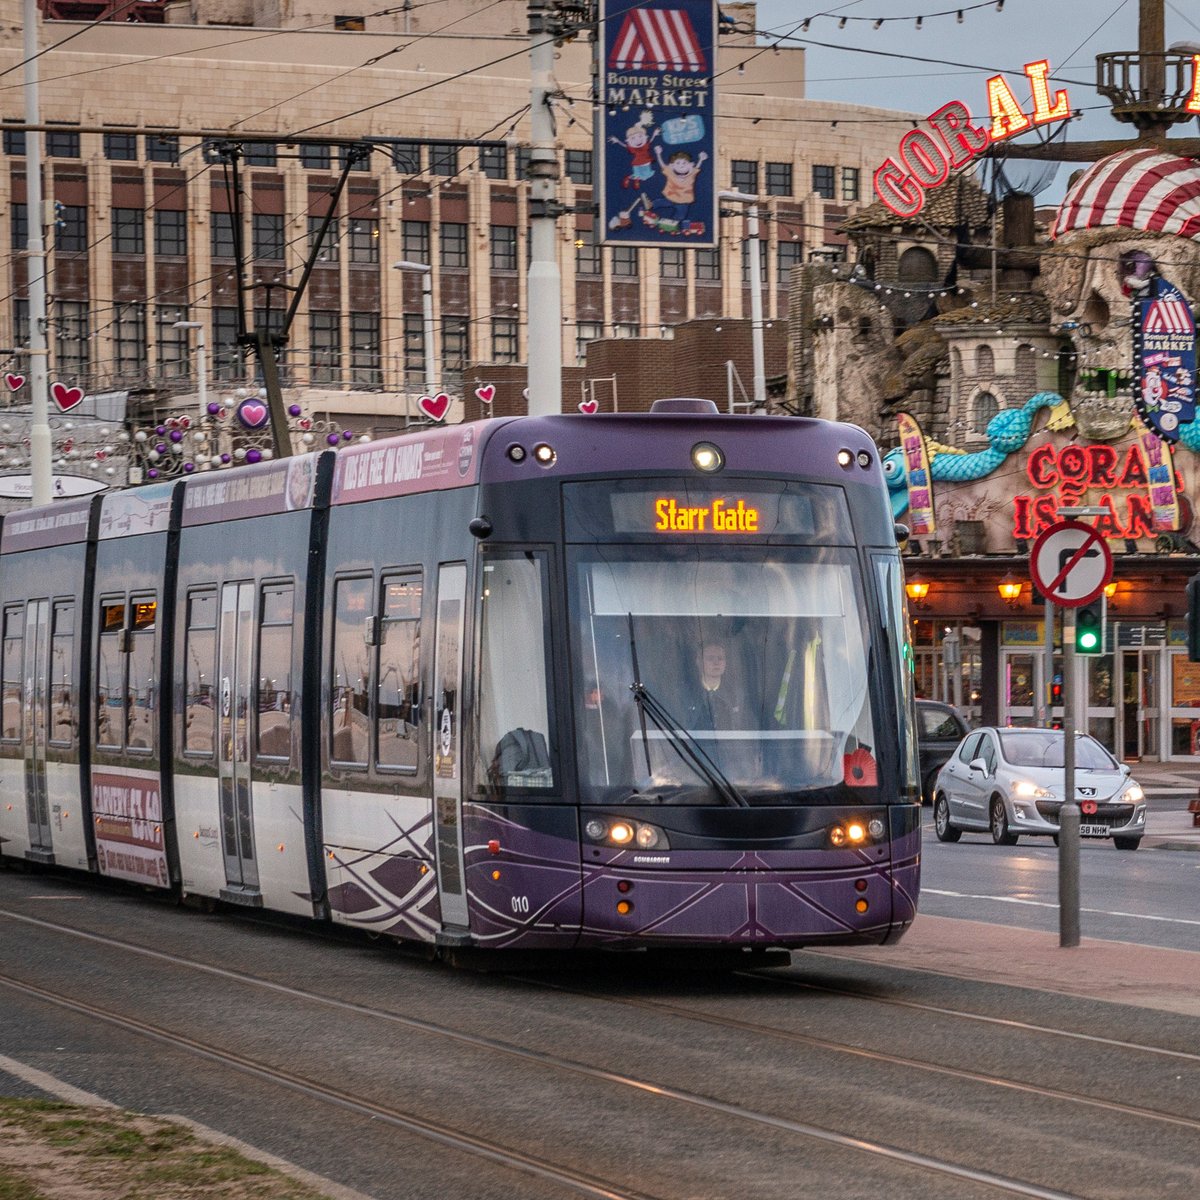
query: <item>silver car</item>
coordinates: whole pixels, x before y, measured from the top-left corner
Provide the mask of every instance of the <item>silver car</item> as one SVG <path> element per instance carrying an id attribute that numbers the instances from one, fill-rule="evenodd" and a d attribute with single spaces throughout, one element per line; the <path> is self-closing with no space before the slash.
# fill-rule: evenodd
<path id="1" fill-rule="evenodd" d="M 939 773 L 934 791 L 934 823 L 938 840 L 956 843 L 964 831 L 990 832 L 995 844 L 1014 845 L 1022 833 L 1058 837 L 1058 813 L 1064 798 L 1064 734 L 1061 729 L 985 727 L 968 733 Z M 1090 838 L 1111 838 L 1117 849 L 1136 850 L 1144 834 L 1147 806 L 1142 788 L 1130 777 L 1130 771 L 1089 735 L 1075 735 L 1075 799 L 1081 809 L 1080 835 Z"/>

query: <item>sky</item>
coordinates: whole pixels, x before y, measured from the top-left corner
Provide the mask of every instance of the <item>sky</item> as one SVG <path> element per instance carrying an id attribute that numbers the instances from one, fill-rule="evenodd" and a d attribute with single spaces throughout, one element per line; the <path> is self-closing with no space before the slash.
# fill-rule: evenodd
<path id="1" fill-rule="evenodd" d="M 1073 109 L 1085 112 L 1071 127 L 1071 141 L 1131 137 L 1133 127 L 1114 121 L 1103 98 L 1094 89 L 1096 54 L 1138 50 L 1138 0 L 1003 0 L 1003 9 L 997 13 L 995 1 L 979 7 L 970 0 L 851 0 L 820 5 L 800 0 L 758 0 L 758 28 L 782 34 L 795 31 L 793 44 L 806 46 L 807 97 L 930 113 L 950 99 L 962 99 L 976 116 L 986 114 L 986 78 L 1004 71 L 1018 100 L 1025 104 L 1030 92 L 1021 70 L 1024 63 L 1047 58 L 1051 72 L 1051 94 L 1065 86 Z M 1200 7 L 1192 0 L 1165 0 L 1166 47 L 1183 40 L 1200 45 Z M 1060 200 L 1068 175 L 1076 166 L 1064 166 L 1041 200 Z M 1200 121 L 1174 126 L 1174 136 L 1200 136 Z M 937 60 L 929 63 L 889 56 L 908 55 Z M 806 17 L 812 17 L 807 33 L 797 28 Z M 860 53 L 855 50 L 884 51 L 884 55 Z M 961 24 L 955 17 L 960 6 L 964 10 Z"/>

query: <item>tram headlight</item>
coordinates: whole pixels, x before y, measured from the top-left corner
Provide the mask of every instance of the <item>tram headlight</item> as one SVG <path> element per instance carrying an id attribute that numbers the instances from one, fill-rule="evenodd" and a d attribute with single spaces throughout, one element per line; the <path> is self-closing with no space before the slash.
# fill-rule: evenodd
<path id="1" fill-rule="evenodd" d="M 659 832 L 654 826 L 645 824 L 638 824 L 635 837 L 637 846 L 642 849 L 652 849 L 659 844 Z"/>
<path id="2" fill-rule="evenodd" d="M 868 823 L 867 827 L 869 835 L 874 839 L 879 839 L 883 837 L 885 830 L 884 822 L 878 818 L 873 818 Z"/>
<path id="3" fill-rule="evenodd" d="M 848 449 L 840 449 L 837 454 L 837 462 L 840 467 L 845 468 L 852 466 L 855 460 L 854 453 Z"/>
<path id="4" fill-rule="evenodd" d="M 829 829 L 828 833 L 830 844 L 836 847 L 860 847 L 883 839 L 886 832 L 885 822 L 879 817 L 868 818 L 852 817 L 840 822 Z"/>
<path id="5" fill-rule="evenodd" d="M 608 831 L 608 839 L 616 845 L 626 845 L 632 842 L 635 836 L 635 831 L 632 825 L 623 821 L 613 822 Z"/>
<path id="6" fill-rule="evenodd" d="M 634 847 L 644 850 L 656 849 L 660 850 L 669 849 L 669 840 L 665 830 L 649 823 L 623 818 L 607 818 L 594 817 L 587 820 L 583 827 L 585 836 L 591 841 L 621 848 Z"/>
<path id="7" fill-rule="evenodd" d="M 855 845 L 861 844 L 866 840 L 867 832 L 865 825 L 857 821 L 851 821 L 845 826 L 846 839 L 850 844 Z"/>
<path id="8" fill-rule="evenodd" d="M 546 443 L 538 443 L 533 449 L 533 455 L 536 461 L 542 466 L 547 467 L 551 466 L 555 463 L 557 456 L 556 452 L 553 447 Z"/>
<path id="9" fill-rule="evenodd" d="M 718 472 L 724 465 L 724 457 L 722 452 L 715 444 L 708 442 L 699 442 L 692 448 L 691 457 L 694 466 L 699 470 L 709 473 Z"/>
<path id="10" fill-rule="evenodd" d="M 587 822 L 585 826 L 585 832 L 588 837 L 593 840 L 602 840 L 605 836 L 607 828 L 603 821 L 596 819 L 592 819 Z"/>

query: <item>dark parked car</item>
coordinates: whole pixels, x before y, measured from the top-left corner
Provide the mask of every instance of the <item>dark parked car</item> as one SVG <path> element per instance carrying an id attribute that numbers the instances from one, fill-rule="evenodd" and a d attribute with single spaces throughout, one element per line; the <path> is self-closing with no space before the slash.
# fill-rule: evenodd
<path id="1" fill-rule="evenodd" d="M 947 704 L 926 700 L 917 700 L 917 708 L 919 764 L 923 804 L 932 804 L 935 781 L 942 766 L 946 763 L 969 730 L 966 720 L 956 709 Z"/>

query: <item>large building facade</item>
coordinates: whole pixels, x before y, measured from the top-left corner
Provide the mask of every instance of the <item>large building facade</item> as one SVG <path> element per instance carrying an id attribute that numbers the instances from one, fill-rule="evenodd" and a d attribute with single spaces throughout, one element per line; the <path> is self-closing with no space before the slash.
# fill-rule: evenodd
<path id="1" fill-rule="evenodd" d="M 238 343 L 237 244 L 245 247 L 247 325 L 276 328 L 293 295 L 343 162 L 361 146 L 297 311 L 281 366 L 288 395 L 363 416 L 373 433 L 396 428 L 412 415 L 406 401 L 432 383 L 456 393 L 467 365 L 523 363 L 531 315 L 527 308 L 529 93 L 526 5 L 518 0 L 460 0 L 367 12 L 365 4 L 342 5 L 336 18 L 311 6 L 197 0 L 165 6 L 165 22 L 99 23 L 47 20 L 41 30 L 41 113 L 51 128 L 45 136 L 51 376 L 92 393 L 128 389 L 144 411 L 168 412 L 176 395 L 195 390 L 195 322 L 203 327 L 212 381 L 229 387 L 252 382 L 253 371 Z M 794 264 L 842 254 L 841 221 L 858 208 L 903 114 L 804 100 L 803 52 L 765 49 L 747 34 L 730 34 L 719 48 L 719 183 L 762 198 L 765 318 L 786 320 L 788 274 Z M 604 338 L 664 338 L 687 319 L 749 316 L 747 259 L 741 210 L 723 219 L 718 248 L 600 247 L 591 213 L 593 168 L 592 42 L 586 30 L 558 50 L 554 103 L 564 207 L 557 240 L 563 295 L 563 363 L 583 363 L 587 343 Z M 24 133 L 4 134 L 0 205 L 8 254 L 0 345 L 20 349 L 28 336 Z M 9 124 L 23 120 L 19 32 L 0 51 L 0 69 L 10 69 L 2 114 Z M 422 273 L 394 268 L 402 260 L 430 265 L 434 321 L 422 319 Z M 243 198 L 235 229 L 230 152 L 237 154 Z M 19 29 L 19 5 L 4 0 L 4 28 Z M 431 336 L 436 379 L 426 380 L 426 335 Z M 752 24 L 752 4 L 730 8 Z M 82 10 L 50 4 L 50 15 Z"/>

